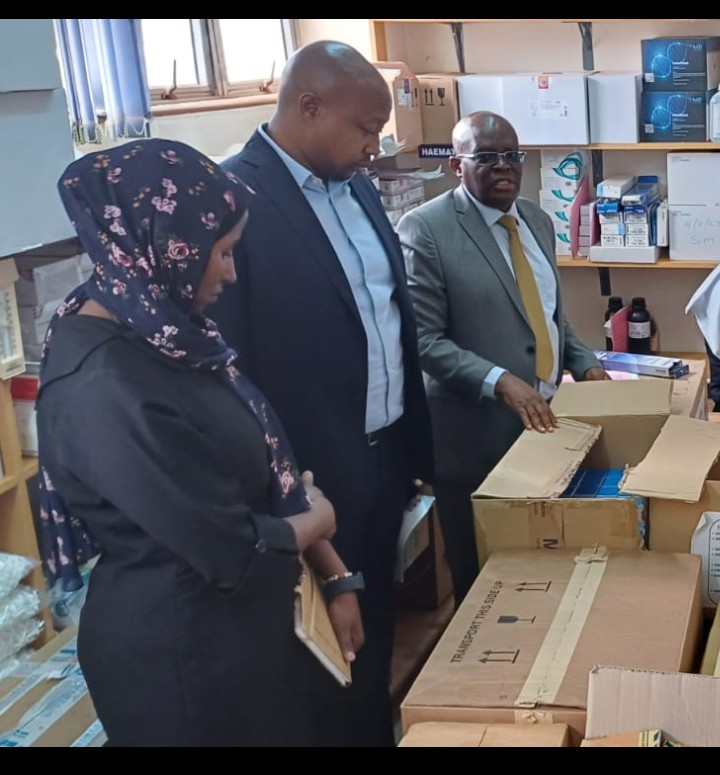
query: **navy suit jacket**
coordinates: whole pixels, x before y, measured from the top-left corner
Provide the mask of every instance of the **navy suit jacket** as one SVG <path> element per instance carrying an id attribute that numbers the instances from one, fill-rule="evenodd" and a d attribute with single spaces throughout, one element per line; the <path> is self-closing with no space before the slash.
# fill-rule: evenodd
<path id="1" fill-rule="evenodd" d="M 239 352 L 238 365 L 264 392 L 282 420 L 301 468 L 314 471 L 316 483 L 335 504 L 338 521 L 338 538 L 346 549 L 351 541 L 362 539 L 340 523 L 344 503 L 354 513 L 365 498 L 364 462 L 367 458 L 365 423 L 368 374 L 367 338 L 344 270 L 321 225 L 287 167 L 257 131 L 240 153 L 223 162 L 223 168 L 238 175 L 256 191 L 247 226 L 236 251 L 237 284 L 226 288 L 219 301 L 208 310 L 227 342 Z M 433 470 L 430 422 L 419 360 L 414 312 L 407 285 L 403 256 L 398 239 L 383 210 L 378 194 L 368 177 L 358 173 L 351 181 L 352 189 L 380 237 L 390 261 L 396 285 L 394 297 L 401 313 L 405 384 L 403 426 L 407 452 L 408 495 L 413 477 L 431 482 Z"/>

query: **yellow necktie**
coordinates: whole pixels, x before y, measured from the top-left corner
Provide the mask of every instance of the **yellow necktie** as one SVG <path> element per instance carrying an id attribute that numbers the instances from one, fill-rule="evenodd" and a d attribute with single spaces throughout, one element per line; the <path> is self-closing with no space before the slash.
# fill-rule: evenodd
<path id="1" fill-rule="evenodd" d="M 534 273 L 521 245 L 517 221 L 513 215 L 504 215 L 497 222 L 509 232 L 510 251 L 516 280 L 525 309 L 535 338 L 536 360 L 536 374 L 539 379 L 548 383 L 554 370 L 554 356 L 549 333 Z"/>

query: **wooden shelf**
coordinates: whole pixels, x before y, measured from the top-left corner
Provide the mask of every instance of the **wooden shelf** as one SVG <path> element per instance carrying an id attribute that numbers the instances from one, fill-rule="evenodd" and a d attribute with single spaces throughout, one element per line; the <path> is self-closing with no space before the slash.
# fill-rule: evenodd
<path id="1" fill-rule="evenodd" d="M 7 492 L 13 489 L 17 486 L 17 477 L 10 475 L 0 479 L 0 496 Z"/>
<path id="2" fill-rule="evenodd" d="M 22 471 L 25 478 L 27 479 L 35 475 L 39 472 L 39 467 L 38 458 L 33 456 L 24 456 L 22 459 Z"/>
<path id="3" fill-rule="evenodd" d="M 593 268 L 630 269 L 681 270 L 697 270 L 710 271 L 718 267 L 718 262 L 709 261 L 673 260 L 662 258 L 654 263 L 622 263 L 592 262 L 586 258 L 571 259 L 565 256 L 557 256 L 557 268 Z"/>

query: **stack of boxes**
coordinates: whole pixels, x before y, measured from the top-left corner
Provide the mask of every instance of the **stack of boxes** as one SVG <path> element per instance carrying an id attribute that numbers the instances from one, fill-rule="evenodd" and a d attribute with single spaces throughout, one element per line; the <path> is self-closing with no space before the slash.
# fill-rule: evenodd
<path id="1" fill-rule="evenodd" d="M 540 207 L 552 218 L 555 232 L 556 252 L 559 255 L 572 255 L 571 208 L 585 180 L 589 176 L 590 158 L 587 151 L 564 149 L 551 150 L 543 149 L 541 153 L 541 167 L 540 171 L 541 187 L 539 194 Z"/>
<path id="2" fill-rule="evenodd" d="M 641 100 L 641 140 L 647 142 L 661 142 L 676 141 L 701 142 L 709 140 L 709 103 L 720 82 L 720 36 L 691 36 L 687 37 L 660 37 L 641 41 L 643 77 L 643 90 Z"/>
<path id="3" fill-rule="evenodd" d="M 651 263 L 657 261 L 659 254 L 658 245 L 667 245 L 667 201 L 661 197 L 658 175 L 635 176 L 618 175 L 603 180 L 597 187 L 598 200 L 596 206 L 600 227 L 600 245 L 591 248 L 590 257 L 593 261 Z"/>
<path id="4" fill-rule="evenodd" d="M 383 207 L 393 227 L 397 226 L 402 216 L 414 209 L 425 201 L 425 194 L 423 181 L 400 171 L 380 171 L 377 181 L 377 186 L 380 194 Z"/>
<path id="5" fill-rule="evenodd" d="M 42 346 L 49 322 L 60 304 L 73 289 L 88 278 L 92 271 L 92 266 L 89 257 L 85 254 L 60 259 L 49 257 L 21 256 L 16 259 L 19 276 L 15 286 L 19 314 L 21 337 L 27 361 L 39 361 L 42 353 Z"/>
<path id="6" fill-rule="evenodd" d="M 92 271 L 92 264 L 87 253 L 60 259 L 50 257 L 22 256 L 15 260 L 19 275 L 15 285 L 18 308 L 19 328 L 26 365 L 25 374 L 14 376 L 11 382 L 11 393 L 23 454 L 33 456 L 38 454 L 35 402 L 38 388 L 38 363 L 41 359 L 44 339 L 50 322 L 58 307 L 70 292 L 89 277 Z"/>

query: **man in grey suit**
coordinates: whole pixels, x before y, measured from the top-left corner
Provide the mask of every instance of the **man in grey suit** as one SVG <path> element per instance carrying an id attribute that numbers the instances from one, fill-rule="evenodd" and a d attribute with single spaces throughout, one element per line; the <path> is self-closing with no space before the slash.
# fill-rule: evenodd
<path id="1" fill-rule="evenodd" d="M 519 196 L 525 154 L 519 150 L 518 137 L 512 125 L 500 115 L 480 111 L 460 120 L 453 133 L 454 156 L 449 163 L 462 184 L 405 215 L 398 225 L 417 320 L 421 365 L 425 373 L 434 433 L 436 478 L 433 489 L 453 579 L 456 608 L 461 602 L 479 572 L 475 541 L 471 495 L 525 429 L 551 433 L 557 424 L 549 403 L 566 368 L 576 380 L 608 379 L 591 350 L 578 338 L 564 317 L 555 254 L 554 229 L 550 217 L 532 202 Z"/>

